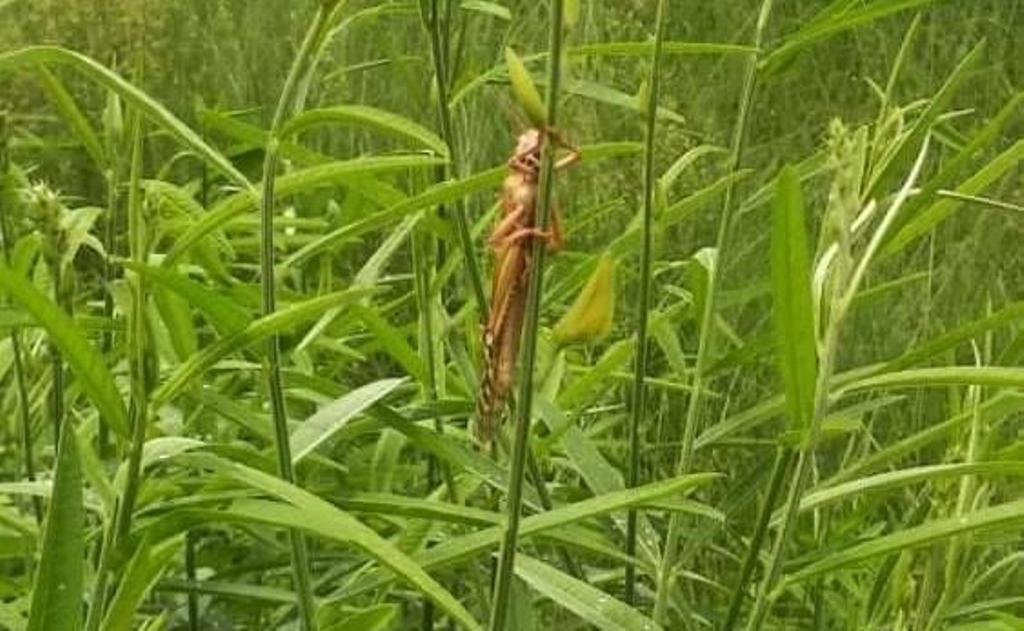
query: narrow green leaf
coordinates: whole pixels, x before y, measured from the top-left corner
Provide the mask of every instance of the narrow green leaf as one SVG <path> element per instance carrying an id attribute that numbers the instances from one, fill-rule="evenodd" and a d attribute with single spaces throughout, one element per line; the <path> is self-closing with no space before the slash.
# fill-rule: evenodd
<path id="1" fill-rule="evenodd" d="M 846 467 L 824 482 L 820 486 L 831 486 L 886 467 L 907 455 L 942 440 L 948 440 L 961 427 L 971 422 L 975 414 L 975 410 L 968 410 L 955 415 L 947 420 L 930 425 L 924 429 L 885 446 L 877 451 Z M 985 424 L 994 423 L 1008 416 L 1024 409 L 1024 396 L 1009 390 L 1004 390 L 982 402 L 977 410 Z"/>
<path id="2" fill-rule="evenodd" d="M 178 557 L 184 544 L 184 535 L 154 544 L 144 539 L 139 545 L 120 578 L 116 591 L 101 627 L 102 631 L 133 631 L 136 611 L 146 595 L 152 588 L 171 562 Z"/>
<path id="3" fill-rule="evenodd" d="M 759 65 L 764 75 L 770 75 L 778 71 L 797 55 L 817 42 L 843 32 L 902 11 L 924 6 L 936 0 L 877 0 L 857 9 L 846 9 L 852 3 L 848 0 L 837 0 L 833 4 L 825 8 L 817 18 L 812 18 L 803 29 L 788 37 L 783 45 L 764 57 Z"/>
<path id="4" fill-rule="evenodd" d="M 45 66 L 39 65 L 36 69 L 37 78 L 51 100 L 65 119 L 73 132 L 94 162 L 98 170 L 103 171 L 106 165 L 105 154 L 99 139 L 88 120 L 78 106 L 74 98 L 63 83 L 51 72 Z"/>
<path id="5" fill-rule="evenodd" d="M 79 53 L 56 46 L 34 46 L 0 54 L 0 70 L 51 63 L 68 65 L 104 87 L 117 93 L 150 120 L 168 132 L 180 142 L 194 151 L 212 166 L 236 184 L 247 188 L 251 186 L 247 178 L 239 171 L 221 154 L 205 143 L 202 138 L 158 102 L 132 84 L 93 59 Z"/>
<path id="6" fill-rule="evenodd" d="M 348 512 L 377 514 L 386 517 L 416 518 L 430 520 L 437 520 L 479 526 L 488 526 L 500 523 L 502 516 L 498 513 L 471 507 L 428 499 L 396 495 L 388 493 L 354 493 L 338 499 L 336 503 Z"/>
<path id="7" fill-rule="evenodd" d="M 900 177 L 909 157 L 916 152 L 921 142 L 940 116 L 959 92 L 970 72 L 978 62 L 984 47 L 984 41 L 978 44 L 963 58 L 938 91 L 929 101 L 927 107 L 915 121 L 908 133 L 903 134 L 881 163 L 873 169 L 872 177 L 867 188 L 866 198 L 872 198 L 880 195 L 881 187 L 890 173 L 895 172 Z"/>
<path id="8" fill-rule="evenodd" d="M 262 501 L 237 502 L 232 508 L 232 513 L 239 517 L 306 531 L 328 539 L 354 545 L 415 587 L 465 628 L 475 631 L 481 628 L 472 616 L 449 592 L 426 573 L 424 567 L 407 556 L 391 543 L 350 515 L 316 496 L 271 475 L 216 457 L 205 455 L 186 456 L 190 461 L 225 474 L 239 482 L 275 496 L 291 505 Z"/>
<path id="9" fill-rule="evenodd" d="M 773 317 L 777 339 L 779 366 L 783 379 L 791 428 L 802 429 L 809 427 L 813 413 L 816 372 L 816 340 L 811 283 L 811 270 L 807 244 L 804 203 L 798 175 L 792 167 L 786 165 L 779 175 L 774 206 L 771 251 L 773 303 Z"/>
<path id="10" fill-rule="evenodd" d="M 401 609 L 396 605 L 390 604 L 382 604 L 362 609 L 356 609 L 332 603 L 328 603 L 317 612 L 317 621 L 318 631 L 384 631 L 390 628 Z"/>
<path id="11" fill-rule="evenodd" d="M 209 288 L 198 282 L 167 268 L 148 266 L 126 261 L 123 266 L 147 277 L 154 282 L 178 294 L 194 307 L 202 312 L 212 326 L 223 336 L 229 336 L 243 330 L 252 323 L 252 316 L 236 302 L 222 293 Z"/>
<path id="12" fill-rule="evenodd" d="M 316 127 L 328 125 L 347 125 L 370 129 L 401 138 L 410 139 L 442 156 L 446 157 L 450 154 L 446 143 L 434 132 L 406 118 L 394 113 L 376 108 L 362 105 L 346 105 L 320 109 L 309 110 L 301 113 L 287 123 L 281 133 L 282 138 L 297 135 Z"/>
<path id="13" fill-rule="evenodd" d="M 699 473 L 669 479 L 634 488 L 611 492 L 524 518 L 521 522 L 519 537 L 523 539 L 631 507 L 649 503 L 659 498 L 683 492 L 709 483 L 721 476 L 714 473 Z M 425 569 L 448 567 L 491 549 L 499 544 L 503 531 L 501 525 L 446 540 L 415 555 L 414 559 Z M 347 592 L 354 594 L 378 586 L 387 580 L 379 573 L 372 573 L 352 586 Z"/>
<path id="14" fill-rule="evenodd" d="M 583 44 L 568 48 L 568 54 L 576 56 L 609 56 L 650 57 L 654 47 L 653 41 L 617 41 L 613 42 L 600 42 Z M 665 41 L 662 45 L 662 55 L 705 55 L 728 54 L 749 54 L 757 52 L 756 48 L 750 46 L 707 42 Z"/>
<path id="15" fill-rule="evenodd" d="M 376 230 L 380 230 L 421 209 L 449 203 L 473 193 L 498 188 L 508 169 L 500 166 L 475 173 L 459 180 L 443 182 L 430 187 L 421 193 L 408 198 L 390 207 L 337 229 L 305 245 L 280 264 L 279 270 L 284 271 L 328 250 L 338 244 Z M 640 151 L 640 144 L 631 142 L 611 142 L 581 147 L 582 160 L 587 164 L 604 159 L 634 154 Z"/>
<path id="16" fill-rule="evenodd" d="M 364 192 L 369 177 L 377 174 L 394 172 L 409 168 L 421 168 L 433 166 L 443 163 L 443 159 L 420 155 L 399 155 L 395 156 L 363 157 L 345 161 L 332 162 L 292 172 L 278 177 L 275 181 L 276 197 L 280 199 L 328 186 L 346 187 L 358 192 Z M 196 223 L 177 238 L 164 260 L 165 266 L 175 263 L 198 242 L 233 219 L 255 209 L 259 201 L 258 195 L 250 191 L 242 191 L 220 201 Z"/>
<path id="17" fill-rule="evenodd" d="M 508 8 L 498 3 L 485 0 L 462 0 L 460 5 L 463 10 L 473 11 L 492 16 L 507 21 L 511 20 L 511 13 Z"/>
<path id="18" fill-rule="evenodd" d="M 24 308 L 40 326 L 46 330 L 51 340 L 60 350 L 63 358 L 74 373 L 82 391 L 90 399 L 113 430 L 127 437 L 127 416 L 120 393 L 102 355 L 93 348 L 72 319 L 33 285 L 0 262 L 0 291 L 7 294 Z"/>
<path id="19" fill-rule="evenodd" d="M 874 537 L 863 543 L 832 553 L 785 578 L 785 584 L 797 583 L 881 556 L 912 549 L 966 533 L 998 529 L 1019 529 L 1024 523 L 1024 500 L 1018 500 L 953 517 L 937 520 L 881 537 Z"/>
<path id="20" fill-rule="evenodd" d="M 254 321 L 246 328 L 230 336 L 219 340 L 208 346 L 179 366 L 169 379 L 152 393 L 151 404 L 155 410 L 177 397 L 197 377 L 228 355 L 243 349 L 274 334 L 309 321 L 322 314 L 325 310 L 363 298 L 370 293 L 370 289 L 357 287 L 329 294 L 294 304 L 265 317 Z"/>
<path id="21" fill-rule="evenodd" d="M 867 494 L 902 487 L 906 485 L 952 477 L 980 474 L 1018 476 L 1024 475 L 1024 462 L 977 462 L 973 463 L 956 463 L 913 467 L 853 480 L 818 490 L 812 490 L 803 497 L 800 504 L 800 511 L 806 511 Z"/>
<path id="22" fill-rule="evenodd" d="M 560 606 L 578 615 L 581 619 L 603 631 L 657 631 L 662 627 L 636 609 L 585 582 L 564 573 L 548 564 L 520 553 L 516 558 L 515 573 L 534 589 Z"/>
<path id="23" fill-rule="evenodd" d="M 411 376 L 422 383 L 426 383 L 427 368 L 422 359 L 412 347 L 403 333 L 384 319 L 377 310 L 361 305 L 353 305 L 351 308 L 352 314 L 364 324 L 373 336 L 374 342 L 400 365 Z"/>
<path id="24" fill-rule="evenodd" d="M 291 434 L 290 443 L 293 462 L 297 463 L 327 441 L 349 421 L 392 392 L 407 380 L 399 378 L 394 378 L 373 382 L 356 389 L 323 407 L 307 419 Z"/>
<path id="25" fill-rule="evenodd" d="M 53 496 L 46 518 L 41 560 L 34 581 L 27 631 L 77 631 L 81 628 L 83 609 L 82 599 L 85 564 L 85 522 L 83 504 L 83 478 L 73 429 L 69 426 L 62 432 L 55 475 Z"/>
<path id="26" fill-rule="evenodd" d="M 975 385 L 996 387 L 1019 388 L 1024 387 L 1024 368 L 1012 367 L 977 366 L 949 366 L 945 367 L 915 369 L 882 374 L 855 381 L 845 386 L 842 391 L 847 392 L 874 389 L 939 387 L 960 385 L 964 386 Z"/>
<path id="27" fill-rule="evenodd" d="M 949 216 L 965 202 L 962 196 L 974 196 L 982 193 L 1012 169 L 1016 168 L 1024 157 L 1024 140 L 1020 140 L 992 159 L 970 177 L 953 190 L 959 197 L 943 197 L 922 211 L 893 236 L 891 240 L 886 244 L 884 252 L 890 254 L 898 251 L 914 240 L 926 234 Z"/>

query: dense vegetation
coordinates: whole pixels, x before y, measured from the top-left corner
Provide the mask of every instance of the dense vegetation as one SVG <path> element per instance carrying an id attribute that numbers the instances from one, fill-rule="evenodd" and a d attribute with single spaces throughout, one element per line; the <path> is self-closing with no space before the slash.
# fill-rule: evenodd
<path id="1" fill-rule="evenodd" d="M 1017 0 L 618 0 L 479 1 L 0 0 L 0 629 L 305 629 L 340 631 L 403 629 L 1024 629 L 1024 414 L 1024 279 L 1018 271 L 1024 149 L 1024 3 Z M 530 238 L 519 372 L 499 439 L 486 446 L 472 440 L 494 263 L 487 243 L 515 138 L 530 125 L 557 130 L 582 150 L 582 163 L 553 174 L 554 150 L 544 150 L 536 192 L 538 226 L 559 215 L 565 246 L 556 253 Z"/>

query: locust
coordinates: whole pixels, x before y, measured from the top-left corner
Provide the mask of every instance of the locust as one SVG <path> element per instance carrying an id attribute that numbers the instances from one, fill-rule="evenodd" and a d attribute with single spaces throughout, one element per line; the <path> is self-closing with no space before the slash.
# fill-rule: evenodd
<path id="1" fill-rule="evenodd" d="M 514 153 L 507 163 L 508 169 L 502 188 L 501 214 L 489 239 L 493 263 L 493 271 L 489 315 L 483 332 L 484 370 L 477 405 L 477 418 L 473 428 L 474 439 L 481 445 L 489 444 L 496 435 L 514 380 L 532 264 L 531 248 L 533 239 L 544 239 L 551 250 L 559 250 L 563 243 L 557 210 L 552 208 L 548 231 L 535 226 L 542 147 L 546 139 L 569 152 L 555 161 L 556 172 L 581 160 L 579 150 L 567 142 L 555 130 L 531 128 L 520 135 Z"/>

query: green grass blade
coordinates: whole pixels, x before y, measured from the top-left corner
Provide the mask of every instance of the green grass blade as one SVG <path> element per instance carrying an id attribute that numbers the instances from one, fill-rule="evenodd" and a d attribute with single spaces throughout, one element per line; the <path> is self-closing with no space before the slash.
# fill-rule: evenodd
<path id="1" fill-rule="evenodd" d="M 318 631 L 384 631 L 393 628 L 393 622 L 400 610 L 398 606 L 391 604 L 382 604 L 366 608 L 353 610 L 349 607 L 336 607 L 326 606 L 321 608 L 317 614 Z"/>
<path id="2" fill-rule="evenodd" d="M 27 631 L 77 631 L 81 627 L 83 616 L 82 600 L 85 565 L 85 521 L 83 505 L 83 477 L 73 428 L 69 426 L 62 433 L 53 488 L 53 495 L 48 512 L 44 529 L 42 555 L 34 582 Z"/>
<path id="3" fill-rule="evenodd" d="M 403 496 L 386 493 L 353 493 L 338 499 L 336 503 L 348 512 L 377 514 L 384 518 L 410 518 L 441 521 L 478 526 L 490 526 L 500 523 L 502 517 L 499 513 L 471 507 L 428 499 Z"/>
<path id="4" fill-rule="evenodd" d="M 901 250 L 909 243 L 926 234 L 949 216 L 965 202 L 962 198 L 952 197 L 944 197 L 927 208 L 923 210 L 893 236 L 887 244 L 884 253 L 891 253 Z M 985 191 L 1007 173 L 1018 166 L 1024 156 L 1024 140 L 1020 140 L 999 154 L 952 191 L 960 196 L 975 196 Z"/>
<path id="5" fill-rule="evenodd" d="M 819 18 L 813 18 L 804 28 L 787 38 L 784 44 L 764 57 L 761 63 L 762 74 L 770 76 L 784 67 L 788 62 L 814 44 L 845 31 L 870 23 L 896 13 L 924 6 L 936 0 L 876 0 L 856 9 L 848 9 L 849 0 L 838 0 L 823 10 Z"/>
<path id="6" fill-rule="evenodd" d="M 179 554 L 184 544 L 184 536 L 180 536 L 152 545 L 144 539 L 139 545 L 121 576 L 116 592 L 109 604 L 106 616 L 100 628 L 104 631 L 132 631 L 135 627 L 135 614 L 143 600 L 172 562 Z"/>
<path id="7" fill-rule="evenodd" d="M 601 42 L 578 45 L 568 48 L 568 54 L 572 56 L 603 56 L 650 57 L 654 48 L 654 41 L 617 41 L 613 42 Z M 730 54 L 749 54 L 757 51 L 752 47 L 743 45 L 706 42 L 666 41 L 662 43 L 662 55 L 707 55 Z"/>
<path id="8" fill-rule="evenodd" d="M 779 175 L 773 214 L 771 258 L 773 301 L 773 318 L 777 338 L 779 368 L 783 378 L 791 427 L 803 430 L 810 426 L 813 413 L 816 376 L 817 372 L 816 339 L 811 283 L 811 269 L 806 236 L 804 201 L 798 177 L 794 169 L 787 165 Z"/>
<path id="9" fill-rule="evenodd" d="M 0 292 L 5 293 L 20 305 L 48 334 L 53 343 L 59 348 L 64 360 L 74 373 L 80 388 L 98 409 L 103 419 L 115 431 L 124 436 L 128 434 L 127 413 L 120 393 L 102 355 L 89 343 L 73 320 L 32 284 L 4 265 L 0 263 Z"/>
<path id="10" fill-rule="evenodd" d="M 190 456 L 189 460 L 227 475 L 241 483 L 263 491 L 287 502 L 292 506 L 259 501 L 236 504 L 233 508 L 234 513 L 246 518 L 310 532 L 329 539 L 355 545 L 414 586 L 450 615 L 464 628 L 474 630 L 481 628 L 468 611 L 446 590 L 425 572 L 423 567 L 355 518 L 314 495 L 280 479 L 237 463 L 210 456 Z"/>
<path id="11" fill-rule="evenodd" d="M 314 128 L 329 125 L 346 125 L 378 131 L 395 137 L 412 140 L 442 157 L 447 157 L 449 153 L 446 143 L 432 131 L 402 116 L 382 109 L 361 105 L 345 105 L 302 112 L 287 123 L 281 131 L 282 138 L 300 134 Z"/>
<path id="12" fill-rule="evenodd" d="M 362 305 L 351 305 L 350 311 L 354 317 L 358 318 L 373 335 L 375 344 L 379 347 L 400 365 L 407 373 L 421 383 L 426 383 L 427 375 L 427 367 L 423 359 L 411 346 L 403 333 L 397 328 L 391 325 L 378 311 Z"/>
<path id="13" fill-rule="evenodd" d="M 36 67 L 36 73 L 40 83 L 55 106 L 67 122 L 73 133 L 79 140 L 90 157 L 101 172 L 105 169 L 106 162 L 104 149 L 90 123 L 77 104 L 74 98 L 61 81 L 42 64 Z"/>
<path id="14" fill-rule="evenodd" d="M 546 563 L 526 555 L 520 554 L 517 559 L 516 574 L 532 588 L 563 608 L 572 612 L 589 624 L 603 631 L 658 631 L 662 627 L 636 609 L 585 582 L 568 575 Z"/>
<path id="15" fill-rule="evenodd" d="M 523 518 L 520 525 L 519 535 L 521 539 L 575 524 L 634 506 L 644 505 L 663 497 L 684 492 L 709 483 L 719 478 L 717 473 L 698 473 L 660 481 L 637 487 L 605 494 Z M 420 553 L 414 557 L 420 565 L 427 569 L 447 567 L 466 560 L 497 546 L 501 540 L 502 528 L 497 526 L 447 540 Z M 377 575 L 361 580 L 351 588 L 354 594 L 371 588 L 386 580 L 383 576 Z"/>
<path id="16" fill-rule="evenodd" d="M 882 374 L 855 381 L 844 387 L 843 392 L 849 392 L 873 389 L 916 388 L 977 385 L 981 386 L 1015 388 L 1024 387 L 1024 368 L 987 366 L 947 366 L 943 367 L 914 369 Z"/>
<path id="17" fill-rule="evenodd" d="M 40 64 L 61 64 L 68 65 L 104 87 L 117 93 L 128 103 L 139 110 L 149 120 L 169 133 L 180 142 L 194 151 L 213 167 L 237 185 L 247 188 L 251 186 L 250 181 L 221 154 L 212 148 L 197 134 L 161 104 L 138 88 L 98 62 L 77 52 L 54 46 L 33 46 L 6 53 L 0 55 L 0 70 Z"/>
<path id="18" fill-rule="evenodd" d="M 184 298 L 193 307 L 199 310 L 216 330 L 223 336 L 229 336 L 240 332 L 252 323 L 252 316 L 236 302 L 222 294 L 170 269 L 136 264 L 132 262 L 124 262 L 125 267 L 141 274 Z"/>
<path id="19" fill-rule="evenodd" d="M 928 522 L 922 525 L 881 537 L 875 537 L 866 542 L 832 553 L 786 577 L 784 584 L 792 584 L 854 565 L 885 555 L 909 550 L 962 534 L 1000 529 L 1020 528 L 1024 521 L 1024 500 L 1017 500 L 954 517 Z"/>
<path id="20" fill-rule="evenodd" d="M 366 297 L 371 291 L 366 288 L 354 288 L 336 292 L 294 304 L 273 314 L 254 321 L 246 328 L 230 336 L 219 340 L 208 346 L 177 368 L 170 378 L 152 393 L 151 406 L 156 409 L 172 400 L 183 392 L 191 382 L 222 359 L 270 336 L 316 318 L 326 310 Z"/>
<path id="21" fill-rule="evenodd" d="M 292 432 L 290 437 L 292 460 L 297 463 L 327 441 L 349 421 L 391 393 L 405 382 L 405 379 L 385 379 L 367 384 L 350 392 L 320 409 L 300 425 L 298 429 Z"/>
<path id="22" fill-rule="evenodd" d="M 383 229 L 413 213 L 428 208 L 449 203 L 473 193 L 497 188 L 507 173 L 507 168 L 502 166 L 481 171 L 458 180 L 436 184 L 419 193 L 370 216 L 360 219 L 320 237 L 296 251 L 279 265 L 279 271 L 292 268 L 342 242 L 376 230 Z M 618 142 L 581 147 L 582 159 L 587 164 L 605 159 L 630 155 L 640 151 L 640 143 Z"/>
<path id="23" fill-rule="evenodd" d="M 882 162 L 873 169 L 866 193 L 868 199 L 879 195 L 882 187 L 890 175 L 895 174 L 898 180 L 906 169 L 908 159 L 920 144 L 922 140 L 961 89 L 980 58 L 985 46 L 983 41 L 974 47 L 960 62 L 934 96 L 930 99 L 926 108 L 915 121 L 911 129 L 900 137 L 898 141 L 887 153 Z"/>
<path id="24" fill-rule="evenodd" d="M 378 174 L 398 171 L 409 168 L 421 168 L 433 166 L 444 162 L 438 158 L 412 155 L 364 157 L 346 161 L 333 162 L 296 171 L 277 177 L 274 186 L 278 199 L 330 186 L 341 186 L 360 192 L 364 189 L 368 177 Z M 221 201 L 177 239 L 165 258 L 165 266 L 176 262 L 199 241 L 231 220 L 257 208 L 259 204 L 259 196 L 247 191 L 242 191 Z"/>
<path id="25" fill-rule="evenodd" d="M 911 484 L 967 475 L 986 474 L 996 476 L 1024 476 L 1024 462 L 977 462 L 975 463 L 959 463 L 919 466 L 856 479 L 819 490 L 812 490 L 803 497 L 800 504 L 800 511 L 807 511 L 871 493 L 875 493 L 898 488 Z"/>

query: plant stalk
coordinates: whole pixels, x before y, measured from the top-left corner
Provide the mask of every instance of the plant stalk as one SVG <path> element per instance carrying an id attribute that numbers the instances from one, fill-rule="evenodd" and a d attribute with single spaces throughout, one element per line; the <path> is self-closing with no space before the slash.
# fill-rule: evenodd
<path id="1" fill-rule="evenodd" d="M 626 484 L 627 488 L 636 487 L 640 482 L 641 447 L 640 442 L 641 427 L 644 423 L 646 415 L 646 382 L 648 355 L 648 324 L 651 301 L 655 191 L 656 181 L 654 170 L 655 139 L 660 82 L 660 72 L 666 16 L 668 8 L 668 0 L 659 0 L 657 9 L 654 47 L 650 63 L 646 109 L 644 156 L 643 169 L 644 179 L 643 228 L 640 273 L 640 298 L 632 397 L 632 411 L 628 432 L 628 466 Z M 632 507 L 627 514 L 625 552 L 629 557 L 635 557 L 637 544 L 638 511 Z M 625 566 L 624 589 L 624 601 L 630 605 L 634 605 L 636 594 L 636 564 L 630 563 Z"/>
<path id="2" fill-rule="evenodd" d="M 768 492 L 760 509 L 755 527 L 741 570 L 739 579 L 735 585 L 729 610 L 722 631 L 732 631 L 739 619 L 746 593 L 746 589 L 756 567 L 760 552 L 780 493 L 784 485 L 795 451 L 790 447 L 782 447 L 777 452 L 769 484 Z"/>
<path id="3" fill-rule="evenodd" d="M 430 36 L 432 57 L 437 89 L 437 111 L 440 124 L 442 137 L 448 147 L 449 159 L 447 168 L 439 166 L 439 175 L 442 180 L 452 175 L 458 176 L 460 167 L 458 141 L 452 119 L 449 97 L 451 74 L 449 70 L 449 27 L 442 27 L 440 0 L 430 0 L 429 15 L 422 16 Z M 484 290 L 481 270 L 476 256 L 464 202 L 461 197 L 453 203 L 453 213 L 460 244 L 464 255 L 471 288 L 482 320 L 486 320 L 488 305 Z M 447 11 L 450 20 L 451 10 Z M 449 10 L 452 0 L 448 1 Z"/>
<path id="4" fill-rule="evenodd" d="M 12 368 L 18 393 L 18 411 L 20 426 L 23 470 L 26 480 L 35 481 L 34 450 L 31 421 L 30 404 L 24 373 L 23 354 L 19 335 L 17 331 L 12 330 L 9 336 L 12 354 Z M 0 111 L 0 242 L 2 242 L 2 253 L 5 264 L 10 265 L 10 250 L 14 236 L 13 230 L 9 224 L 9 214 L 13 209 L 7 207 L 8 201 L 13 200 L 13 178 L 10 166 L 7 123 L 6 115 Z M 44 515 L 42 499 L 34 495 L 31 500 L 37 525 L 42 525 Z"/>
<path id="5" fill-rule="evenodd" d="M 829 392 L 842 318 L 837 316 L 829 325 L 826 331 L 819 363 L 815 389 L 814 410 L 810 427 L 800 446 L 786 501 L 783 510 L 783 518 L 767 563 L 764 576 L 745 628 L 749 631 L 755 631 L 760 629 L 775 597 L 772 591 L 781 572 L 786 547 L 798 514 L 799 504 L 811 470 L 816 446 L 820 435 L 822 423 L 828 412 Z"/>
<path id="6" fill-rule="evenodd" d="M 522 504 L 522 491 L 525 474 L 533 399 L 533 374 L 536 362 L 537 338 L 540 316 L 540 304 L 546 248 L 542 240 L 533 240 L 531 256 L 532 265 L 530 269 L 520 366 L 520 385 L 508 490 L 506 495 L 507 509 L 506 524 L 499 555 L 489 627 L 490 631 L 504 631 L 514 574 L 514 566 Z M 550 9 L 550 52 L 547 97 L 547 126 L 556 126 L 561 75 L 563 0 L 553 0 Z M 535 224 L 541 231 L 548 228 L 553 195 L 554 155 L 552 143 L 544 143 L 539 188 L 539 196 Z"/>
<path id="7" fill-rule="evenodd" d="M 685 475 L 690 469 L 702 397 L 704 375 L 710 359 L 722 253 L 727 243 L 733 213 L 734 181 L 731 181 L 725 190 L 715 246 L 717 255 L 715 268 L 709 276 L 700 323 L 698 345 L 690 397 L 688 402 L 681 445 L 675 475 Z M 684 515 L 675 511 L 670 518 L 662 560 L 658 570 L 654 616 L 655 622 L 667 624 L 668 602 L 672 586 L 672 576 L 678 553 L 678 541 Z M 749 116 L 757 83 L 757 72 L 760 52 L 752 52 L 749 56 L 731 147 L 730 172 L 736 173 L 741 165 L 745 147 Z M 774 0 L 762 0 L 755 31 L 753 47 L 760 51 Z"/>
<path id="8" fill-rule="evenodd" d="M 108 590 L 109 573 L 113 570 L 112 564 L 125 543 L 130 530 L 135 504 L 142 481 L 141 463 L 144 450 L 148 417 L 148 329 L 145 319 L 145 284 L 142 274 L 136 274 L 131 287 L 131 310 L 128 320 L 129 375 L 130 387 L 130 426 L 131 436 L 128 448 L 124 489 L 117 500 L 112 524 L 103 543 L 94 589 L 93 600 L 86 622 L 86 630 L 93 631 L 98 628 L 105 613 Z M 128 226 L 131 260 L 140 265 L 147 259 L 147 244 L 145 222 L 143 215 L 140 181 L 142 165 L 142 117 L 136 114 L 133 118 L 131 165 L 128 204 Z"/>
<path id="9" fill-rule="evenodd" d="M 265 317 L 276 312 L 276 288 L 274 248 L 275 184 L 279 161 L 280 131 L 289 116 L 293 114 L 294 105 L 303 78 L 314 64 L 316 51 L 328 21 L 328 11 L 321 5 L 317 10 L 282 89 L 272 122 L 264 161 L 260 210 L 260 243 L 261 315 Z M 279 476 L 288 483 L 295 484 L 296 478 L 291 457 L 283 383 L 281 375 L 280 337 L 276 332 L 267 338 L 264 371 L 270 401 Z M 297 595 L 301 629 L 307 631 L 315 630 L 315 606 L 306 540 L 300 531 L 292 530 L 289 534 L 294 585 Z"/>

